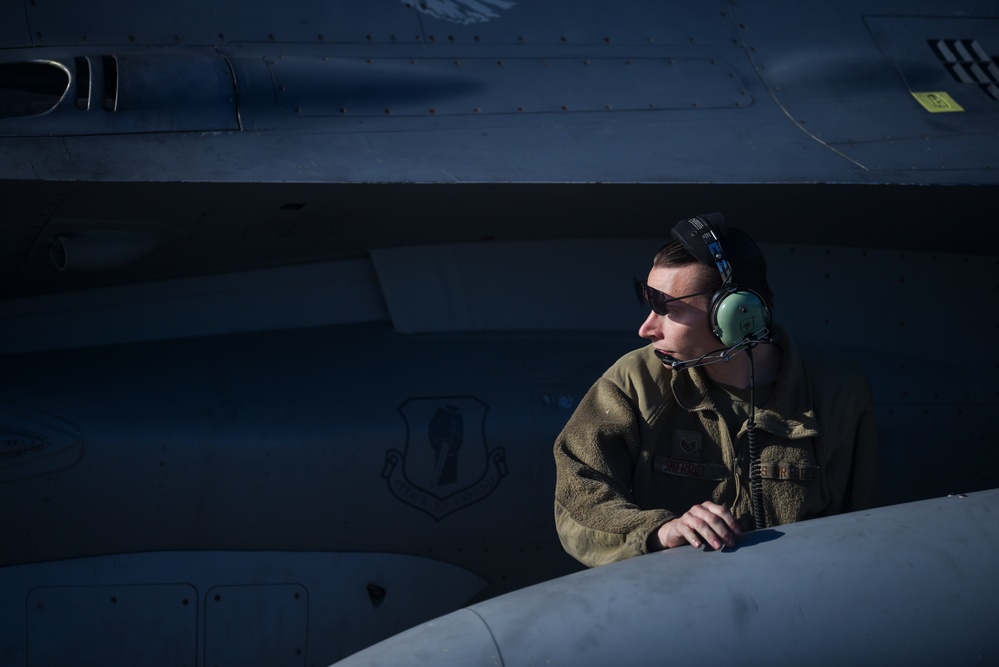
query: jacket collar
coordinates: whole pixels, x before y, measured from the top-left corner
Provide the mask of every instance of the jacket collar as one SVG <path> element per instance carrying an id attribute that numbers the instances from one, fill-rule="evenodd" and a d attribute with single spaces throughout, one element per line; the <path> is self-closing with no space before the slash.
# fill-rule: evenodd
<path id="1" fill-rule="evenodd" d="M 793 338 L 775 324 L 773 328 L 777 342 L 783 354 L 782 364 L 770 400 L 766 406 L 756 406 L 756 420 L 758 428 L 787 439 L 813 437 L 819 434 L 813 402 L 812 393 L 798 347 Z M 710 391 L 710 381 L 702 366 L 674 373 L 670 383 L 675 399 L 681 407 L 690 411 L 718 410 Z"/>

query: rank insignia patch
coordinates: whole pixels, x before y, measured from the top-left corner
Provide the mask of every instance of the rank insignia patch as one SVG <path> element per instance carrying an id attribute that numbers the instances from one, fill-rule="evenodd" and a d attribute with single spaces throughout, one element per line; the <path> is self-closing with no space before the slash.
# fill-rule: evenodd
<path id="1" fill-rule="evenodd" d="M 675 430 L 673 444 L 675 455 L 681 453 L 688 455 L 693 454 L 701 450 L 701 441 L 702 435 L 696 432 L 681 430 Z"/>

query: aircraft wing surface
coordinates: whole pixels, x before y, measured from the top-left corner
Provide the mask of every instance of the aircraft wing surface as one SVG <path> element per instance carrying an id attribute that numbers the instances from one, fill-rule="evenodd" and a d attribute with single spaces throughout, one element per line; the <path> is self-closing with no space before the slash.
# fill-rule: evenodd
<path id="1" fill-rule="evenodd" d="M 713 553 L 686 547 L 641 557 L 550 581 L 460 610 L 396 636 L 335 664 L 339 667 L 394 665 L 474 666 L 655 664 L 882 665 L 992 664 L 999 658 L 999 641 L 993 625 L 999 612 L 999 572 L 994 564 L 999 527 L 995 510 L 999 489 L 819 519 L 746 534 L 735 548 Z"/>

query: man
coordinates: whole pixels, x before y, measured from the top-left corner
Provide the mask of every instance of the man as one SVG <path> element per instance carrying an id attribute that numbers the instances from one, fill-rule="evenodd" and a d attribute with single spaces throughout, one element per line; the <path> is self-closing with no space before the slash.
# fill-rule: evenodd
<path id="1" fill-rule="evenodd" d="M 876 435 L 871 389 L 861 371 L 827 349 L 801 346 L 770 320 L 773 303 L 763 255 L 747 234 L 727 227 L 718 213 L 679 222 L 673 229 L 674 240 L 658 251 L 646 283 L 635 282 L 641 300 L 653 308 L 638 332 L 652 344 L 623 356 L 590 388 L 554 445 L 557 474 L 555 501 L 556 526 L 565 549 L 584 564 L 594 566 L 681 545 L 731 547 L 744 531 L 874 506 L 878 490 Z"/>

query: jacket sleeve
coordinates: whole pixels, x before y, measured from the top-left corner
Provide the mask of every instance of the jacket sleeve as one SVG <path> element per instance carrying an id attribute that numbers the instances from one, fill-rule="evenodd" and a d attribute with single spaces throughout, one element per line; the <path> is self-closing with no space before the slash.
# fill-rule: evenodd
<path id="1" fill-rule="evenodd" d="M 858 370 L 851 378 L 841 381 L 825 418 L 827 434 L 834 435 L 827 470 L 827 478 L 829 483 L 830 503 L 822 515 L 828 515 L 862 510 L 878 506 L 881 502 L 881 486 L 877 431 L 873 395 L 870 385 L 865 376 Z"/>
<path id="2" fill-rule="evenodd" d="M 647 553 L 646 542 L 649 535 L 674 517 L 664 509 L 644 510 L 635 504 L 631 490 L 636 463 L 640 449 L 640 430 L 634 407 L 615 383 L 602 377 L 584 397 L 555 443 L 554 452 L 556 466 L 555 521 L 562 545 L 568 553 L 587 566 L 592 567 Z"/>
<path id="3" fill-rule="evenodd" d="M 879 506 L 882 502 L 879 452 L 873 395 L 865 379 L 863 397 L 863 406 L 859 412 L 854 439 L 854 448 L 852 460 L 852 472 L 844 501 L 844 511 L 856 511 Z"/>

